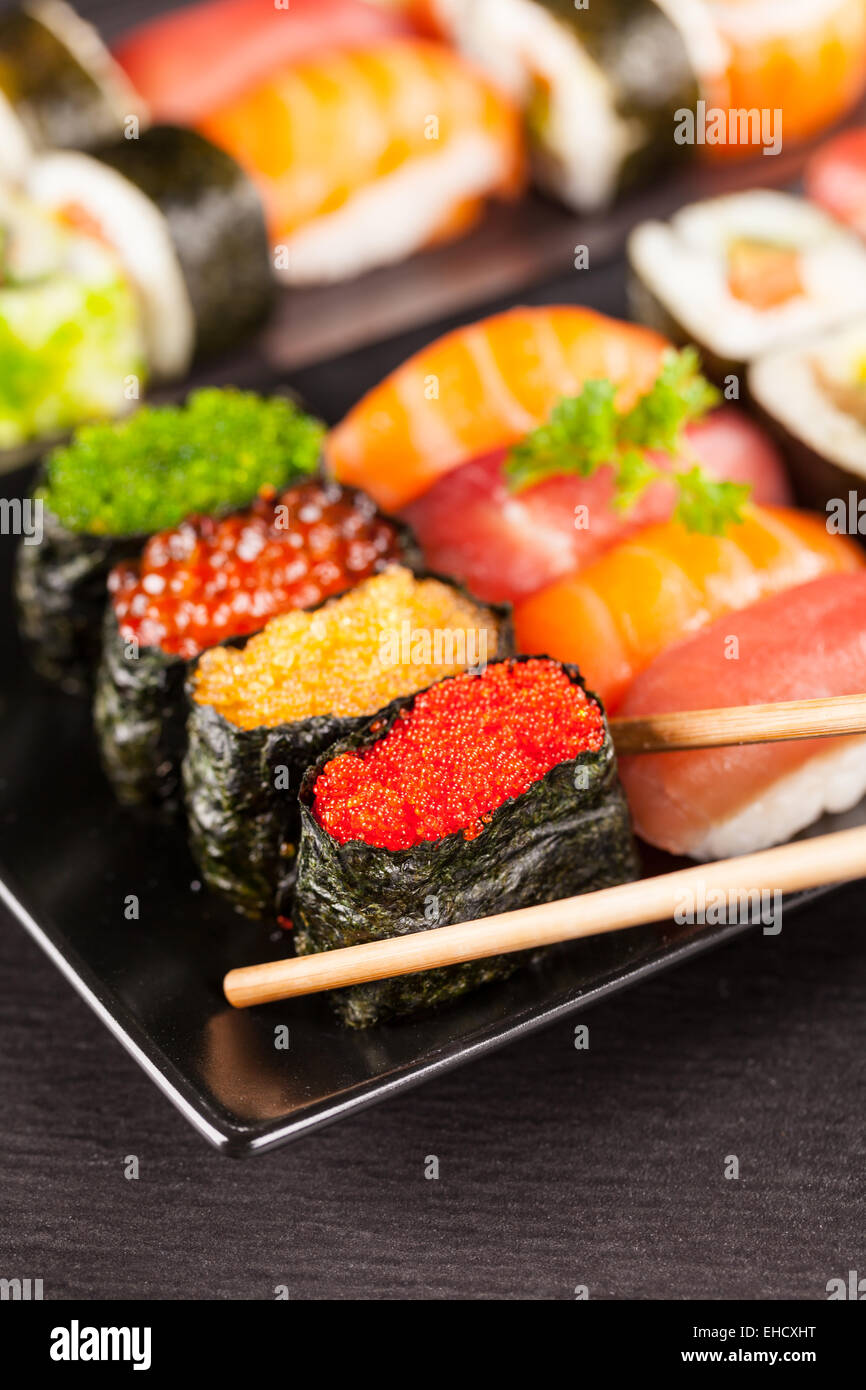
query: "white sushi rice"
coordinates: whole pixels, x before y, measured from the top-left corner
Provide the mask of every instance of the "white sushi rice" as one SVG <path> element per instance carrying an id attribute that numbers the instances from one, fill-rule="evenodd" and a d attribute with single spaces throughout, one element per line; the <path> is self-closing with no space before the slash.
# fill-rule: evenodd
<path id="1" fill-rule="evenodd" d="M 748 379 L 750 394 L 762 409 L 793 436 L 830 461 L 866 479 L 866 426 L 832 396 L 833 384 L 843 391 L 852 387 L 856 370 L 866 364 L 866 317 L 807 346 L 785 350 L 760 358 L 751 365 Z"/>
<path id="2" fill-rule="evenodd" d="M 811 758 L 800 768 L 772 783 L 761 796 L 725 819 L 719 822 L 682 851 L 697 860 L 706 861 L 746 854 L 786 841 L 826 813 L 842 813 L 855 807 L 866 794 L 866 738 L 850 738 L 840 747 Z"/>
<path id="3" fill-rule="evenodd" d="M 866 250 L 852 233 L 840 227 L 821 210 L 792 195 L 768 190 L 754 190 L 693 204 L 677 212 L 668 223 L 650 221 L 640 224 L 629 237 L 628 252 L 632 271 L 682 328 L 684 335 L 724 359 L 739 363 L 809 334 L 815 334 L 866 310 Z M 728 285 L 727 246 L 740 238 L 754 239 L 797 249 L 803 293 L 773 308 L 759 310 L 733 296 Z"/>
<path id="4" fill-rule="evenodd" d="M 12 105 L 0 90 L 0 179 L 6 182 L 17 183 L 23 179 L 33 152 L 31 142 Z"/>
<path id="5" fill-rule="evenodd" d="M 503 155 L 499 145 L 479 132 L 453 138 L 445 148 L 412 160 L 361 189 L 335 211 L 315 218 L 281 241 L 277 250 L 277 276 L 285 283 L 297 285 L 335 281 L 351 277 L 375 267 L 404 259 L 429 241 L 451 211 L 464 200 L 488 194 L 504 178 Z"/>
<path id="6" fill-rule="evenodd" d="M 154 376 L 169 379 L 185 375 L 193 357 L 196 331 L 194 313 L 168 224 L 160 211 L 138 188 L 113 169 L 87 155 L 75 152 L 57 152 L 34 160 L 28 181 L 28 192 L 37 204 L 56 210 L 73 204 L 86 210 L 119 257 L 141 298 L 149 365 Z"/>
<path id="7" fill-rule="evenodd" d="M 136 114 L 141 121 L 147 117 L 146 108 L 123 70 L 113 58 L 95 28 L 80 17 L 65 0 L 30 0 L 23 7 L 28 14 L 57 38 L 97 85 L 120 122 L 129 115 Z"/>
<path id="8" fill-rule="evenodd" d="M 787 38 L 828 26 L 838 18 L 849 22 L 855 11 L 850 0 L 783 0 L 740 0 L 740 4 L 727 0 L 709 0 L 709 8 L 714 21 L 734 40 L 745 47 L 773 38 Z"/>

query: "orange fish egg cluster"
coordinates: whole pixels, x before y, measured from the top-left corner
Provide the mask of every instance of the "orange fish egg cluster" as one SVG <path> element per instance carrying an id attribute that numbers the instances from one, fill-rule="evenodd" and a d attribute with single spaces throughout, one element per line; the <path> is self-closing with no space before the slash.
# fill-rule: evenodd
<path id="1" fill-rule="evenodd" d="M 467 840 L 478 835 L 498 807 L 521 794 L 558 764 L 601 749 L 606 735 L 602 711 L 558 664 L 544 657 L 521 662 L 507 661 L 489 667 L 481 675 L 465 674 L 418 694 L 411 709 L 398 718 L 386 736 L 364 751 L 344 753 L 325 765 L 315 784 L 313 813 L 320 825 L 341 844 L 354 840 L 396 851 L 462 830 Z"/>
<path id="2" fill-rule="evenodd" d="M 241 651 L 220 646 L 203 653 L 194 681 L 194 700 L 215 707 L 230 722 L 241 728 L 270 727 L 324 714 L 346 717 L 371 715 L 397 697 L 419 690 L 439 679 L 496 656 L 499 634 L 495 615 L 440 580 L 418 579 L 404 567 L 394 566 L 313 612 L 293 612 L 273 619 Z"/>

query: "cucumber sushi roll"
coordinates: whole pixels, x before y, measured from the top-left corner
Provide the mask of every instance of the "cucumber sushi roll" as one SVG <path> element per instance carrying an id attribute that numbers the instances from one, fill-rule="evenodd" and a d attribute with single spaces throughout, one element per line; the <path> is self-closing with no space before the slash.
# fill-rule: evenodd
<path id="1" fill-rule="evenodd" d="M 136 558 L 150 534 L 176 526 L 190 514 L 224 514 L 249 505 L 263 488 L 280 488 L 317 468 L 323 428 L 283 397 L 269 399 L 229 389 L 205 389 L 192 394 L 184 406 L 144 407 L 121 423 L 81 427 L 70 443 L 49 453 L 35 498 L 43 508 L 44 534 L 41 545 L 19 547 L 15 583 L 21 633 L 32 646 L 36 668 L 71 691 L 87 690 L 100 649 L 108 573 L 120 560 Z"/>
<path id="2" fill-rule="evenodd" d="M 297 795 L 304 772 L 328 745 L 358 728 L 397 697 L 412 693 L 438 679 L 513 651 L 509 610 L 481 605 L 455 584 L 437 577 L 416 576 L 406 566 L 392 566 L 314 611 L 294 612 L 273 619 L 241 648 L 217 647 L 205 651 L 197 662 L 188 686 L 191 709 L 187 728 L 188 746 L 183 771 L 192 847 L 206 882 L 250 916 L 267 916 L 287 910 L 294 879 L 299 820 Z"/>
<path id="3" fill-rule="evenodd" d="M 102 659 L 96 683 L 95 716 L 103 763 L 119 799 L 126 804 L 167 804 L 174 800 L 185 743 L 186 705 L 184 687 L 192 660 L 205 649 L 260 629 L 276 614 L 314 606 L 352 587 L 389 563 L 414 558 L 407 529 L 381 515 L 370 498 L 355 489 L 309 479 L 283 492 L 259 497 L 250 509 L 223 518 L 193 517 L 150 538 L 140 558 L 120 564 L 111 572 Z"/>
<path id="4" fill-rule="evenodd" d="M 546 658 L 522 657 L 492 664 L 480 673 L 465 673 L 395 702 L 387 712 L 332 748 L 306 773 L 300 793 L 302 826 L 293 922 L 298 953 L 307 954 L 420 931 L 610 886 L 635 876 L 636 866 L 627 805 L 618 780 L 613 747 L 601 705 L 583 688 L 578 670 Z M 353 987 L 333 994 L 335 1005 L 346 1023 L 359 1028 L 447 1002 L 482 984 L 509 975 L 521 961 L 507 955 Z"/>
<path id="5" fill-rule="evenodd" d="M 61 0 L 32 0 L 0 17 L 0 178 L 21 179 L 35 151 L 53 148 L 87 148 L 120 135 L 128 116 L 143 116 L 142 105 L 122 69 L 116 64 L 94 29 Z"/>
<path id="6" fill-rule="evenodd" d="M 124 389 L 130 375 L 141 381 L 145 374 L 145 353 L 137 298 L 112 250 L 78 233 L 23 197 L 0 186 L 0 451 L 6 452 L 5 463 L 15 466 L 10 454 L 35 439 L 57 437 L 85 420 L 111 418 L 130 408 Z"/>
<path id="7" fill-rule="evenodd" d="M 681 343 L 696 343 L 708 371 L 718 379 L 739 374 L 753 358 L 811 334 L 816 334 L 866 310 L 866 250 L 852 233 L 838 225 L 821 210 L 791 194 L 766 190 L 752 190 L 693 204 L 678 211 L 668 223 L 648 220 L 632 231 L 628 248 L 635 316 Z"/>
<path id="8" fill-rule="evenodd" d="M 528 130 L 536 183 L 579 212 L 604 208 L 627 186 L 648 178 L 659 164 L 689 153 L 674 141 L 674 120 L 677 110 L 694 107 L 699 94 L 698 65 L 721 63 L 716 35 L 707 15 L 684 0 L 605 0 L 578 8 L 572 0 L 439 0 L 431 6 L 438 24 L 466 55 L 488 71 L 522 105 Z"/>
<path id="9" fill-rule="evenodd" d="M 850 532 L 866 536 L 866 331 L 866 314 L 826 335 L 760 358 L 750 367 L 748 382 L 751 398 L 784 445 L 800 498 L 807 504 L 826 510 L 832 522 L 834 502 L 847 511 Z M 852 492 L 855 505 L 851 514 Z"/>
<path id="10" fill-rule="evenodd" d="M 194 356 L 225 350 L 258 325 L 271 307 L 275 290 L 262 206 L 254 186 L 232 158 L 196 132 L 172 126 L 154 126 L 134 140 L 121 139 L 87 153 L 68 151 L 46 154 L 34 163 L 27 184 L 35 201 L 78 219 L 116 249 L 141 297 L 150 369 L 155 378 L 169 379 L 185 375 Z"/>

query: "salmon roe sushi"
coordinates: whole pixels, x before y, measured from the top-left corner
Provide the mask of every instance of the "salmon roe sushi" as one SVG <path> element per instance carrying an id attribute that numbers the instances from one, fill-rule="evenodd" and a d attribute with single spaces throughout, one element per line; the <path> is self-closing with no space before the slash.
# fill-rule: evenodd
<path id="1" fill-rule="evenodd" d="M 265 491 L 248 510 L 221 518 L 192 516 L 175 528 L 158 533 L 149 540 L 139 561 L 119 564 L 109 577 L 109 588 L 121 636 L 187 659 L 230 637 L 242 636 L 261 628 L 272 616 L 291 610 L 309 608 L 367 578 L 386 563 L 401 559 L 403 544 L 398 526 L 379 513 L 372 499 L 356 489 L 309 480 L 280 493 Z"/>
<path id="2" fill-rule="evenodd" d="M 557 765 L 602 748 L 605 738 L 604 713 L 559 663 L 547 658 L 533 658 L 521 662 L 510 660 L 491 665 L 480 674 L 465 673 L 417 694 L 410 709 L 402 711 L 386 735 L 365 749 L 345 752 L 326 764 L 315 782 L 312 811 L 319 825 L 341 844 L 354 840 L 385 849 L 401 850 L 460 831 L 469 840 L 481 833 L 495 811 L 509 799 L 519 797 Z"/>

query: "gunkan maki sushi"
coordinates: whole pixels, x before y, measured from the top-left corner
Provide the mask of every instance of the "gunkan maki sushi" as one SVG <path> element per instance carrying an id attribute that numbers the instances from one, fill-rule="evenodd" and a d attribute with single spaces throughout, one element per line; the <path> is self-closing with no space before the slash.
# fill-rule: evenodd
<path id="1" fill-rule="evenodd" d="M 249 505 L 263 488 L 281 488 L 317 468 L 323 431 L 321 425 L 284 397 L 266 398 L 235 390 L 210 388 L 193 393 L 183 406 L 144 407 L 118 424 L 82 426 L 69 444 L 49 452 L 34 499 L 43 512 L 43 540 L 39 546 L 21 546 L 18 551 L 15 582 L 21 632 L 32 648 L 34 663 L 41 673 L 73 692 L 87 690 L 100 652 L 108 572 L 121 560 L 137 557 L 149 535 L 178 525 L 188 514 L 224 514 Z"/>
<path id="2" fill-rule="evenodd" d="M 293 919 L 298 953 L 307 954 L 420 931 L 609 886 L 635 877 L 636 865 L 627 806 L 618 778 L 613 746 L 600 703 L 583 688 L 578 670 L 547 658 L 523 657 L 492 663 L 480 672 L 461 674 L 394 703 L 382 715 L 330 749 L 306 774 L 300 792 L 302 826 Z M 344 1021 L 358 1028 L 442 1004 L 484 983 L 510 974 L 521 961 L 506 955 L 336 991 L 333 1000 Z"/>
<path id="3" fill-rule="evenodd" d="M 383 516 L 370 498 L 358 490 L 315 479 L 258 497 L 250 509 L 221 518 L 193 517 L 150 538 L 139 559 L 119 563 L 109 575 L 103 654 L 96 685 L 95 716 L 103 763 L 119 799 L 126 804 L 171 804 L 179 784 L 180 763 L 185 746 L 186 705 L 184 687 L 192 660 L 207 648 L 258 630 L 275 614 L 317 606 L 328 597 L 343 592 L 393 561 L 415 561 L 407 528 Z"/>
<path id="4" fill-rule="evenodd" d="M 866 310 L 866 250 L 854 235 L 807 201 L 786 193 L 757 189 L 700 202 L 680 209 L 668 223 L 649 221 L 637 226 L 628 242 L 633 310 L 636 318 L 678 342 L 698 345 L 707 372 L 718 381 L 741 374 L 750 360 L 805 335 L 818 333 Z"/>
<path id="5" fill-rule="evenodd" d="M 389 703 L 444 677 L 513 651 L 509 610 L 482 605 L 455 584 L 437 577 L 416 575 L 404 566 L 392 566 L 317 609 L 277 616 L 241 647 L 210 647 L 196 662 L 188 685 L 191 709 L 187 728 L 188 746 L 183 772 L 192 847 L 206 882 L 251 917 L 286 913 L 294 880 L 299 818 L 297 794 L 304 773 L 326 747 L 365 723 Z"/>

